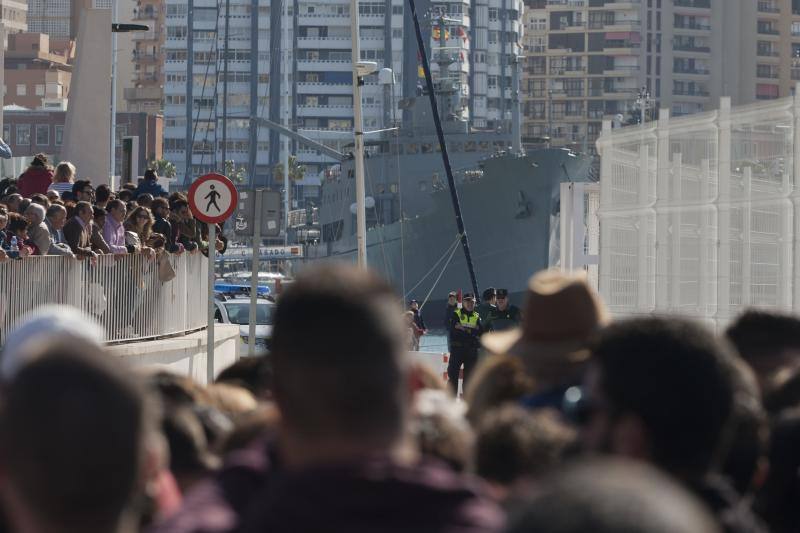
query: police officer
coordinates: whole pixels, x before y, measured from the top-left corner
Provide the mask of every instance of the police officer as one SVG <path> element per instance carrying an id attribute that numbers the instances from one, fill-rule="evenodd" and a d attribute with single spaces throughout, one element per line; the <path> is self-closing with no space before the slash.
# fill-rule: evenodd
<path id="1" fill-rule="evenodd" d="M 460 369 L 463 363 L 464 368 L 463 377 L 463 385 L 465 390 L 470 374 L 477 362 L 480 343 L 480 337 L 484 330 L 483 322 L 475 309 L 475 296 L 469 293 L 463 296 L 463 308 L 455 310 L 451 323 L 450 334 L 450 356 L 447 370 L 449 382 L 454 394 L 457 394 Z"/>
<path id="2" fill-rule="evenodd" d="M 476 309 L 480 317 L 484 324 L 487 324 L 490 320 L 496 309 L 496 290 L 492 287 L 488 287 L 483 293 L 482 302 L 478 305 Z"/>
<path id="3" fill-rule="evenodd" d="M 490 322 L 486 328 L 495 331 L 503 331 L 517 326 L 521 323 L 522 317 L 520 309 L 509 302 L 507 289 L 497 289 L 497 306 Z"/>

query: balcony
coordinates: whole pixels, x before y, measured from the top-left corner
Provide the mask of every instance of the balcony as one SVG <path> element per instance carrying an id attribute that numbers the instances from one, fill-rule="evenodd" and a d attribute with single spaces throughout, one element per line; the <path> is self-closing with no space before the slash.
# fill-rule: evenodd
<path id="1" fill-rule="evenodd" d="M 694 44 L 684 43 L 677 43 L 673 45 L 673 51 L 681 52 L 702 53 L 706 53 L 706 54 L 711 52 L 710 47 L 706 46 L 699 46 Z"/>
<path id="2" fill-rule="evenodd" d="M 587 71 L 586 67 L 557 68 L 551 68 L 550 73 L 551 75 L 568 76 L 580 76 L 585 75 Z"/>
<path id="3" fill-rule="evenodd" d="M 710 9 L 710 0 L 674 0 L 673 3 L 674 7 L 692 8 L 701 9 Z"/>
<path id="4" fill-rule="evenodd" d="M 153 73 L 148 74 L 140 71 L 134 75 L 134 84 L 148 84 L 161 83 L 161 76 Z"/>
<path id="5" fill-rule="evenodd" d="M 124 88 L 124 96 L 125 100 L 133 101 L 134 100 L 154 100 L 160 102 L 163 96 L 163 90 L 159 87 L 139 87 L 135 88 Z"/>
<path id="6" fill-rule="evenodd" d="M 706 98 L 710 96 L 709 92 L 705 90 L 701 90 L 697 89 L 693 90 L 687 89 L 673 89 L 673 95 L 687 97 Z"/>
<path id="7" fill-rule="evenodd" d="M 162 54 L 160 53 L 141 52 L 141 51 L 136 50 L 132 53 L 134 62 L 145 63 L 152 63 L 159 62 L 161 58 Z"/>
<path id="8" fill-rule="evenodd" d="M 619 54 L 623 54 L 635 50 L 639 50 L 642 44 L 630 41 L 609 41 L 605 43 L 605 44 L 603 49 L 604 53 L 612 55 Z"/>
<path id="9" fill-rule="evenodd" d="M 297 82 L 297 90 L 298 94 L 315 94 L 338 95 L 348 95 L 352 94 L 352 84 L 321 82 Z"/>
<path id="10" fill-rule="evenodd" d="M 763 1 L 759 1 L 757 5 L 757 9 L 759 13 L 763 13 L 780 14 L 780 7 L 776 4 L 772 2 Z"/>
<path id="11" fill-rule="evenodd" d="M 350 37 L 306 37 L 297 37 L 298 48 L 304 49 L 305 48 L 317 49 L 321 48 L 328 49 L 350 49 L 352 41 Z M 362 36 L 361 40 L 363 43 L 364 39 Z"/>
<path id="12" fill-rule="evenodd" d="M 296 107 L 299 117 L 321 117 L 344 118 L 348 118 L 353 116 L 353 105 L 319 105 L 315 106 L 309 105 L 298 105 Z"/>
<path id="13" fill-rule="evenodd" d="M 638 65 L 610 65 L 605 68 L 602 75 L 609 77 L 626 77 L 631 76 L 641 70 Z"/>
<path id="14" fill-rule="evenodd" d="M 776 36 L 780 35 L 780 31 L 775 27 L 771 25 L 767 25 L 759 24 L 757 27 L 757 33 L 760 35 L 767 35 Z"/>
<path id="15" fill-rule="evenodd" d="M 694 68 L 683 67 L 673 69 L 673 74 L 686 75 L 698 75 L 705 76 L 710 75 L 710 71 L 708 69 Z"/>
<path id="16" fill-rule="evenodd" d="M 349 26 L 350 22 L 350 17 L 349 13 L 338 14 L 322 13 L 302 13 L 298 15 L 298 24 L 302 26 Z M 360 22 L 364 23 L 363 18 Z"/>
<path id="17" fill-rule="evenodd" d="M 324 71 L 332 71 L 343 72 L 351 70 L 351 60 L 331 60 L 309 59 L 297 59 L 297 67 L 298 71 L 310 72 L 323 70 Z"/>
<path id="18" fill-rule="evenodd" d="M 680 30 L 703 31 L 710 31 L 712 27 L 708 24 L 688 23 L 689 24 L 675 25 L 674 29 Z"/>
<path id="19" fill-rule="evenodd" d="M 158 19 L 159 15 L 158 10 L 148 6 L 147 8 L 143 8 L 136 11 L 133 18 L 134 21 L 153 21 Z"/>

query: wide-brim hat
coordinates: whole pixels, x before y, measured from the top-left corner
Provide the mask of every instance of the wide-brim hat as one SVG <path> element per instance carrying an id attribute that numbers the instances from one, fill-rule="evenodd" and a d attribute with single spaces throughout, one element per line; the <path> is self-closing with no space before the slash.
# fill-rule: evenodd
<path id="1" fill-rule="evenodd" d="M 529 371 L 542 377 L 552 373 L 557 374 L 567 367 L 585 362 L 589 356 L 588 343 L 595 334 L 610 321 L 610 315 L 596 291 L 588 284 L 585 272 L 567 273 L 555 270 L 547 270 L 535 274 L 529 281 L 521 326 L 507 331 L 488 333 L 481 338 L 483 346 L 491 353 L 515 355 L 521 357 Z"/>

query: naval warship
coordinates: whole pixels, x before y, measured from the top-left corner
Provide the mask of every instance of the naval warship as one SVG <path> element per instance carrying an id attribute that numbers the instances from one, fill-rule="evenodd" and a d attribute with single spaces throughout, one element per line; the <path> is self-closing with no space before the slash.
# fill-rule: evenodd
<path id="1" fill-rule="evenodd" d="M 513 150 L 515 131 L 483 131 L 470 128 L 468 121 L 449 113 L 442 122 L 478 282 L 482 288 L 490 286 L 508 288 L 513 303 L 521 304 L 531 273 L 552 266 L 557 234 L 561 183 L 592 180 L 592 157 L 564 149 L 546 147 L 525 152 Z M 443 308 L 449 290 L 470 292 L 470 279 L 461 246 L 437 138 L 426 97 L 420 96 L 405 103 L 410 120 L 404 120 L 397 130 L 383 133 L 379 139 L 368 142 L 369 155 L 365 160 L 367 223 L 367 254 L 369 266 L 389 279 L 406 298 L 430 303 L 430 309 Z M 318 260 L 357 261 L 355 186 L 352 161 L 345 161 L 326 172 L 318 212 L 319 241 L 306 242 L 306 263 Z M 439 313 L 428 312 L 425 319 L 436 324 Z"/>
<path id="2" fill-rule="evenodd" d="M 560 183 L 592 180 L 592 157 L 564 149 L 544 148 L 526 151 L 521 148 L 519 93 L 519 62 L 514 60 L 510 117 L 491 130 L 477 128 L 470 124 L 466 83 L 460 68 L 454 71 L 449 67 L 463 58 L 446 47 L 446 32 L 439 32 L 439 46 L 430 51 L 438 68 L 435 82 L 424 60 L 425 89 L 420 81 L 415 96 L 401 100 L 402 117 L 396 127 L 383 129 L 377 137 L 368 137 L 365 164 L 367 261 L 370 267 L 389 279 L 406 300 L 413 299 L 443 309 L 449 290 L 471 291 L 473 281 L 462 248 L 454 209 L 459 203 L 477 284 L 508 289 L 512 302 L 521 304 L 530 274 L 553 265 L 557 248 Z M 297 235 L 315 235 L 306 241 L 306 264 L 321 260 L 357 261 L 356 208 L 354 160 L 346 158 L 326 172 L 321 189 L 317 232 L 301 231 Z M 451 196 L 439 141 L 440 132 L 446 145 L 459 202 Z M 385 123 L 394 108 L 387 83 L 383 103 Z M 420 51 L 425 48 L 416 13 L 412 8 Z M 444 313 L 428 312 L 427 320 L 434 324 L 444 318 Z M 438 28 L 445 27 L 445 19 L 440 16 Z M 440 116 L 434 115 L 434 102 Z"/>

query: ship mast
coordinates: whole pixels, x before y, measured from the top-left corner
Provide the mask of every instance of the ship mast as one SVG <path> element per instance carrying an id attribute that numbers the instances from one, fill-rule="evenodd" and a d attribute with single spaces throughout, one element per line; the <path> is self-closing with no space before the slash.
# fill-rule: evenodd
<path id="1" fill-rule="evenodd" d="M 364 139 L 362 109 L 361 92 L 362 78 L 378 69 L 376 63 L 361 62 L 360 53 L 359 19 L 358 0 L 350 0 L 351 29 L 353 81 L 354 137 L 354 148 L 356 207 L 357 250 L 359 268 L 367 269 L 366 242 L 365 183 L 364 172 Z"/>
<path id="2" fill-rule="evenodd" d="M 476 298 L 479 294 L 478 285 L 463 219 L 457 191 L 440 117 L 428 59 L 424 44 L 414 0 L 409 0 L 410 7 L 415 29 L 416 36 L 433 117 L 449 187 L 459 235 L 469 274 L 472 288 Z M 443 20 L 440 20 L 440 41 L 444 34 Z"/>

